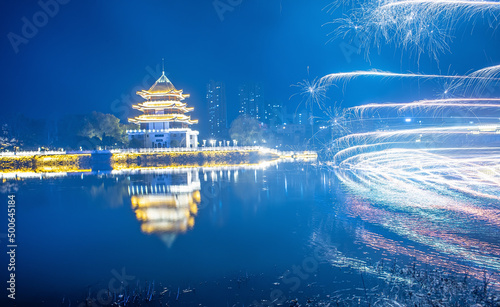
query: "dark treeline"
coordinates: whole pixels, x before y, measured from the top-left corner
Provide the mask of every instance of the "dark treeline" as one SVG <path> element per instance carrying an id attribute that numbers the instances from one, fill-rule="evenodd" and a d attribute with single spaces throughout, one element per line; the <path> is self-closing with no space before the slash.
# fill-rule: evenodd
<path id="1" fill-rule="evenodd" d="M 128 146 L 128 139 L 126 131 L 130 126 L 122 123 L 113 114 L 105 114 L 97 112 L 93 112 L 89 114 L 79 115 L 68 115 L 57 120 L 33 119 L 21 114 L 10 117 L 1 120 L 0 145 L 0 151 L 51 149 L 80 150 L 78 149 L 87 150 L 102 148 L 120 148 Z"/>

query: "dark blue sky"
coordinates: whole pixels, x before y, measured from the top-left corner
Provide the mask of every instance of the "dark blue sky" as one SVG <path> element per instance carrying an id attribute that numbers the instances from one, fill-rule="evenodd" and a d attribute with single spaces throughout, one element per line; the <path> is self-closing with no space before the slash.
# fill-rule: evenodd
<path id="1" fill-rule="evenodd" d="M 301 99 L 289 97 L 298 90 L 289 86 L 306 78 L 309 65 L 311 78 L 330 73 L 374 68 L 396 72 L 461 73 L 500 63 L 500 33 L 495 33 L 478 22 L 472 35 L 470 26 L 459 27 L 452 48 L 453 52 L 441 57 L 439 65 L 424 56 L 418 66 L 415 59 L 401 55 L 397 49 L 390 46 L 382 48 L 381 55 L 374 51 L 369 63 L 360 55 L 345 56 L 341 49 L 342 40 L 328 41 L 332 26 L 325 24 L 334 18 L 324 8 L 332 1 L 244 0 L 220 19 L 211 0 L 90 1 L 72 0 L 59 8 L 59 12 L 49 19 L 26 44 L 21 44 L 17 54 L 9 41 L 8 33 L 22 34 L 23 17 L 32 20 L 41 9 L 37 1 L 4 0 L 0 5 L 2 37 L 1 43 L 2 107 L 4 116 L 21 111 L 32 117 L 57 117 L 67 113 L 87 113 L 93 110 L 115 114 L 124 118 L 123 106 L 130 102 L 122 96 L 132 95 L 144 80 L 149 86 L 154 80 L 149 75 L 161 65 L 161 59 L 165 58 L 165 69 L 175 86 L 192 95 L 188 102 L 197 108 L 193 117 L 205 121 L 205 85 L 211 78 L 226 82 L 230 118 L 234 117 L 237 105 L 237 86 L 244 81 L 258 81 L 264 85 L 266 98 L 280 100 L 294 108 Z M 346 106 L 372 101 L 401 100 L 423 96 L 435 95 L 439 89 L 422 89 L 404 82 L 362 80 L 354 82 L 346 88 L 344 97 L 340 91 L 332 93 L 331 100 L 343 100 Z M 139 97 L 132 97 L 135 103 Z M 411 98 L 408 89 L 412 89 Z"/>

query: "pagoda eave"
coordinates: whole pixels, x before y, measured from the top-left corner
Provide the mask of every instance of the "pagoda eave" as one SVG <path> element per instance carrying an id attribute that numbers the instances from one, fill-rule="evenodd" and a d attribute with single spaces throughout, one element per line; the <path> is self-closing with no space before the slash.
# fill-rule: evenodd
<path id="1" fill-rule="evenodd" d="M 176 112 L 184 114 L 190 112 L 191 112 L 195 109 L 193 108 L 184 108 L 171 107 L 167 108 L 164 109 L 166 109 L 178 111 Z M 145 112 L 146 110 L 150 110 L 152 109 L 140 108 L 134 108 L 140 111 Z"/>
<path id="2" fill-rule="evenodd" d="M 133 105 L 133 108 L 137 108 L 140 107 L 144 109 L 162 109 L 174 107 L 186 107 L 187 105 L 186 103 L 175 101 L 165 101 L 163 102 L 150 102 L 140 103 L 136 105 Z"/>
<path id="3" fill-rule="evenodd" d="M 183 100 L 190 97 L 190 94 L 184 94 L 183 95 L 182 90 L 172 90 L 168 92 L 159 92 L 139 91 L 135 93 L 143 98 L 148 100 L 153 97 L 174 97 L 180 100 Z"/>
<path id="4" fill-rule="evenodd" d="M 179 105 L 175 104 L 159 106 L 147 106 L 139 104 L 137 105 L 133 105 L 132 107 L 137 110 L 144 112 L 147 110 L 164 110 L 164 109 L 180 111 L 180 112 L 185 113 L 194 111 L 194 107 L 186 107 L 186 104 L 183 104 Z"/>
<path id="5" fill-rule="evenodd" d="M 165 121 L 172 122 L 176 122 L 185 123 L 190 125 L 199 123 L 198 122 L 198 120 L 182 119 L 176 117 L 167 119 L 161 118 L 141 118 L 135 117 L 137 118 L 131 118 L 130 117 L 129 122 L 137 124 L 146 123 L 165 122 Z"/>

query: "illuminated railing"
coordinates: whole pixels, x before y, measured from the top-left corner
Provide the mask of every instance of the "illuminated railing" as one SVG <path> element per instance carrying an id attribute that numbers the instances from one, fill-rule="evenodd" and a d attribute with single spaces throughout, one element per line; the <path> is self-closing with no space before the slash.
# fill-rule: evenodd
<path id="1" fill-rule="evenodd" d="M 316 152 L 303 151 L 299 152 L 289 151 L 284 152 L 276 149 L 272 149 L 259 146 L 230 146 L 212 147 L 206 146 L 208 147 L 203 147 L 189 148 L 185 147 L 171 148 L 150 148 L 128 149 L 115 149 L 107 151 L 113 154 L 128 153 L 153 153 L 176 152 L 197 152 L 201 151 L 203 152 L 210 151 L 220 152 L 229 151 L 233 152 L 238 151 L 257 151 L 264 153 L 275 154 L 280 156 L 291 157 L 299 155 L 302 156 L 316 156 Z M 54 155 L 81 154 L 98 153 L 104 151 L 96 150 L 94 151 L 32 151 L 10 152 L 6 152 L 0 153 L 0 157 L 21 157 L 45 155 L 49 156 Z"/>
<path id="2" fill-rule="evenodd" d="M 239 146 L 241 147 L 233 146 L 227 146 L 223 147 L 203 147 L 189 148 L 185 147 L 167 148 L 150 148 L 128 149 L 120 149 L 110 150 L 111 153 L 152 153 L 175 152 L 188 152 L 211 151 L 216 151 L 220 152 L 225 151 L 252 151 L 273 152 L 278 153 L 278 150 L 269 149 L 258 146 Z"/>
<path id="3" fill-rule="evenodd" d="M 138 133 L 136 134 L 151 133 L 156 133 L 175 132 L 189 132 L 198 133 L 198 131 L 193 130 L 187 127 L 185 128 L 177 128 L 157 129 L 142 129 L 126 130 L 126 133 L 131 134 Z"/>
<path id="4" fill-rule="evenodd" d="M 233 152 L 240 151 L 258 151 L 262 153 L 266 153 L 278 155 L 284 157 L 307 156 L 317 156 L 316 152 L 308 151 L 302 151 L 298 152 L 290 151 L 281 151 L 274 149 L 258 146 L 223 146 L 217 147 L 205 146 L 207 147 L 186 148 L 188 147 L 164 148 L 150 148 L 128 149 L 115 149 L 107 151 L 96 150 L 94 151 L 34 151 L 8 152 L 0 153 L 0 157 L 21 157 L 45 155 L 49 156 L 54 155 L 81 154 L 87 154 L 103 152 L 108 152 L 113 154 L 128 153 L 153 153 L 176 152 L 200 152 L 198 151 L 207 152 L 225 152 L 229 151 Z"/>
<path id="5" fill-rule="evenodd" d="M 27 156 L 46 155 L 63 155 L 68 153 L 65 151 L 20 151 L 18 152 L 4 152 L 0 153 L 0 157 L 8 157 L 23 156 Z"/>

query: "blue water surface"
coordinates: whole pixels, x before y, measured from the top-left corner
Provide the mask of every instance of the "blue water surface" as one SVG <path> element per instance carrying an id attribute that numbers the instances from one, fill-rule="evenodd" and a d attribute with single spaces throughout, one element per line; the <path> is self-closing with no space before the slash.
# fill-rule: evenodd
<path id="1" fill-rule="evenodd" d="M 14 192 L 17 199 L 17 300 L 18 306 L 86 306 L 105 306 L 120 300 L 120 296 L 139 299 L 144 306 L 188 306 L 192 305 L 221 306 L 281 305 L 297 299 L 301 304 L 338 301 L 354 304 L 364 301 L 376 302 L 384 293 L 391 298 L 390 290 L 385 290 L 388 278 L 404 284 L 403 274 L 391 272 L 391 268 L 409 266 L 415 263 L 422 269 L 438 269 L 450 274 L 460 274 L 460 268 L 470 267 L 473 275 L 479 272 L 498 272 L 495 263 L 499 258 L 500 242 L 494 240 L 499 227 L 480 221 L 478 225 L 491 231 L 463 232 L 457 227 L 454 236 L 462 241 L 443 239 L 439 232 L 441 221 L 432 220 L 437 236 L 418 228 L 421 213 L 376 204 L 358 194 L 336 176 L 334 171 L 306 163 L 281 163 L 265 167 L 239 167 L 175 170 L 157 170 L 73 175 L 11 180 L 2 198 Z M 389 217 L 396 214 L 416 223 L 403 227 L 391 227 Z M 441 243 L 449 247 L 459 247 L 472 253 L 440 249 Z M 476 243 L 489 249 L 478 254 Z M 8 262 L 4 251 L 1 262 Z M 2 297 L 7 297 L 6 289 L 2 289 Z"/>

